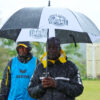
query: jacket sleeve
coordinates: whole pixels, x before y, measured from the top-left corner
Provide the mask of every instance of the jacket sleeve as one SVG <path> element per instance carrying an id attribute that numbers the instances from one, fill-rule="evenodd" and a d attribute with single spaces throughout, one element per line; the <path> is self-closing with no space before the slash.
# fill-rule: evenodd
<path id="1" fill-rule="evenodd" d="M 33 98 L 41 98 L 39 97 L 43 96 L 44 92 L 45 94 L 45 89 L 42 88 L 41 80 L 39 78 L 40 75 L 38 74 L 41 73 L 42 69 L 40 68 L 42 68 L 39 63 L 38 66 L 37 66 L 35 71 L 33 75 L 29 84 L 28 89 L 29 95 Z"/>
<path id="2" fill-rule="evenodd" d="M 76 66 L 72 63 L 70 65 L 71 69 L 70 67 L 70 73 L 69 71 L 70 75 L 70 80 L 68 81 L 62 81 L 60 80 L 56 81 L 56 89 L 61 92 L 65 94 L 66 95 L 71 96 L 69 97 L 74 97 L 78 96 L 82 93 L 84 88 L 82 84 L 82 81 L 80 77 L 80 74 Z"/>
<path id="3" fill-rule="evenodd" d="M 11 84 L 11 75 L 10 71 L 12 60 L 9 62 L 8 63 L 4 71 L 2 80 L 1 84 L 0 95 L 0 100 L 7 100 L 10 88 Z"/>
<path id="4" fill-rule="evenodd" d="M 37 67 L 40 62 L 37 58 L 36 63 L 36 65 Z"/>

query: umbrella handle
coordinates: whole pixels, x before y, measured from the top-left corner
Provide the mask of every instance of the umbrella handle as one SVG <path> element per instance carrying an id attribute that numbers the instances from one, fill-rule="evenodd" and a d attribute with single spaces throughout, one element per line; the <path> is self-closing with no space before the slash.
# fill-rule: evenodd
<path id="1" fill-rule="evenodd" d="M 74 36 L 71 34 L 70 33 L 70 38 L 71 36 L 74 42 L 75 46 L 76 48 L 77 46 L 76 41 Z"/>

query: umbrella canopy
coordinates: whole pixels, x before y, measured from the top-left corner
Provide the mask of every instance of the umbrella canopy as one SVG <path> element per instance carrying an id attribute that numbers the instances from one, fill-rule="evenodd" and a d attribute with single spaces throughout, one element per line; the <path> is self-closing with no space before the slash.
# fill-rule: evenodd
<path id="1" fill-rule="evenodd" d="M 86 43 L 91 43 L 96 41 L 96 40 L 100 38 L 100 32 L 92 21 L 84 15 L 80 13 L 72 11 L 66 8 L 59 8 L 45 7 L 43 8 L 25 8 L 21 9 L 13 14 L 3 26 L 0 31 L 0 37 L 11 39 L 15 41 L 31 41 L 46 42 L 47 38 L 47 33 L 49 33 L 49 37 L 53 37 L 55 36 L 60 39 L 61 43 L 71 43 L 75 42 Z"/>

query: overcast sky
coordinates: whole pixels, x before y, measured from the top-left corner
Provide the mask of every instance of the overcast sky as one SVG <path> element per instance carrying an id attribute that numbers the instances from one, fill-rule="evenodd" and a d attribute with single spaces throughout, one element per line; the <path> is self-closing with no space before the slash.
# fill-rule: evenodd
<path id="1" fill-rule="evenodd" d="M 71 10 L 80 12 L 86 15 L 87 16 L 95 23 L 99 30 L 100 30 L 100 0 L 51 0 L 51 6 L 54 7 L 62 7 L 71 9 Z M 26 7 L 46 7 L 48 4 L 48 0 L 0 0 L 0 19 L 2 20 L 2 24 L 0 26 L 2 26 L 5 21 L 16 11 L 21 8 Z"/>

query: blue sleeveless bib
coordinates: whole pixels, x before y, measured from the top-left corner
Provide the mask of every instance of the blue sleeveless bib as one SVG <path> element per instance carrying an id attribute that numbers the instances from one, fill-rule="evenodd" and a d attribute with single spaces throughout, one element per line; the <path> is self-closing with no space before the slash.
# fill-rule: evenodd
<path id="1" fill-rule="evenodd" d="M 17 57 L 14 57 L 12 61 L 11 72 L 11 86 L 8 98 L 8 100 L 34 100 L 36 99 L 32 99 L 29 95 L 27 90 L 28 84 L 29 86 L 30 79 L 32 76 L 36 67 L 36 57 L 33 57 L 28 63 L 24 64 L 19 61 Z"/>

